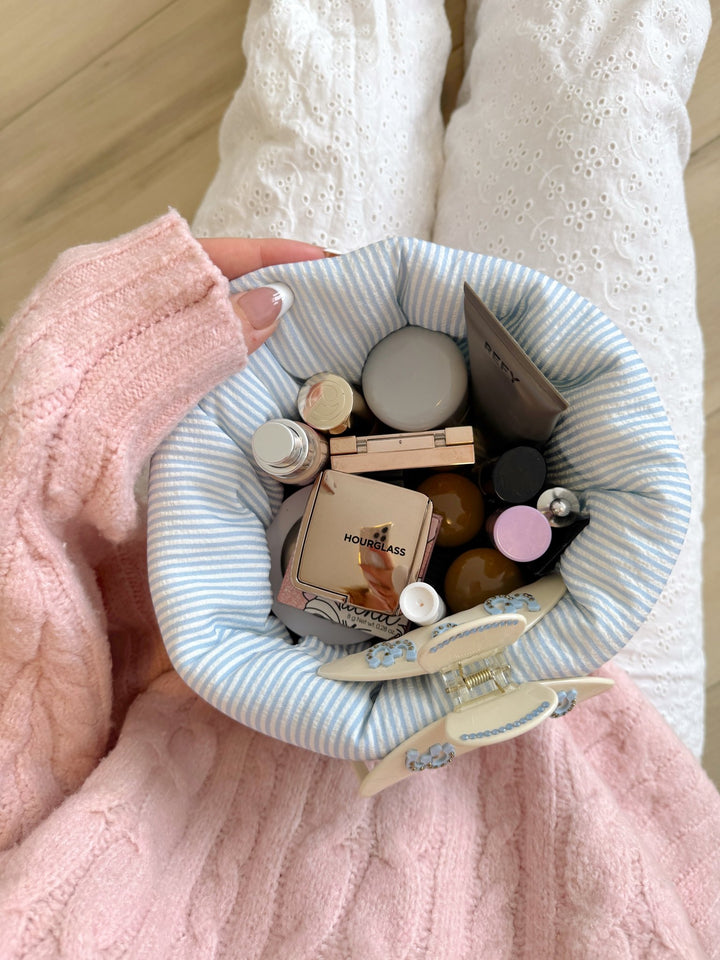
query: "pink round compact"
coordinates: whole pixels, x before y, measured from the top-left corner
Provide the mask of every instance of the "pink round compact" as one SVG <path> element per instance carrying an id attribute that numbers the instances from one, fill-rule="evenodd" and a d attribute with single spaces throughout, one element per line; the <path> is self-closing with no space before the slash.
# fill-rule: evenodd
<path id="1" fill-rule="evenodd" d="M 542 556 L 550 547 L 552 536 L 552 529 L 546 516 L 533 506 L 518 505 L 503 510 L 491 518 L 489 530 L 497 550 L 507 557 L 517 562 L 529 562 Z"/>

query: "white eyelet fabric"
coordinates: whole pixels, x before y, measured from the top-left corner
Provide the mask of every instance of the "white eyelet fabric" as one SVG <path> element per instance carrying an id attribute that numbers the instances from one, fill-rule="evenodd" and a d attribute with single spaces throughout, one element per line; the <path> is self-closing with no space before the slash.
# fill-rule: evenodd
<path id="1" fill-rule="evenodd" d="M 710 3 L 700 0 L 468 0 L 464 46 L 466 70 L 458 105 L 445 131 L 440 114 L 440 94 L 451 39 L 442 0 L 256 0 L 250 4 L 244 41 L 246 76 L 223 120 L 218 171 L 197 213 L 195 228 L 200 236 L 289 236 L 346 251 L 395 235 L 413 236 L 526 264 L 570 286 L 598 306 L 623 331 L 647 365 L 689 468 L 693 503 L 690 527 L 677 564 L 661 597 L 617 659 L 695 754 L 701 754 L 704 728 L 704 671 L 702 606 L 703 406 L 703 344 L 695 304 L 695 266 L 682 177 L 690 149 L 690 128 L 686 106 L 710 26 Z"/>
<path id="2" fill-rule="evenodd" d="M 296 645 L 270 611 L 269 560 L 265 531 L 281 501 L 281 485 L 255 470 L 250 450 L 252 433 L 268 417 L 293 416 L 299 383 L 318 370 L 332 370 L 357 383 L 368 351 L 384 336 L 408 323 L 447 333 L 464 346 L 463 281 L 476 290 L 570 403 L 546 449 L 550 483 L 577 489 L 592 521 L 564 554 L 560 569 L 569 591 L 556 607 L 508 650 L 517 681 L 588 673 L 611 658 L 633 635 L 659 597 L 682 545 L 690 513 L 690 489 L 683 461 L 648 371 L 627 339 L 598 308 L 555 280 L 514 263 L 407 238 L 379 243 L 336 259 L 264 269 L 234 284 L 237 290 L 279 280 L 291 286 L 296 300 L 272 340 L 252 356 L 246 369 L 211 392 L 161 445 L 151 464 L 148 523 L 150 584 L 161 630 L 174 667 L 197 693 L 228 715 L 273 737 L 337 758 L 372 760 L 383 756 L 418 729 L 453 707 L 436 677 L 372 684 L 344 684 L 316 677 L 319 663 L 347 652 L 306 636 Z"/>

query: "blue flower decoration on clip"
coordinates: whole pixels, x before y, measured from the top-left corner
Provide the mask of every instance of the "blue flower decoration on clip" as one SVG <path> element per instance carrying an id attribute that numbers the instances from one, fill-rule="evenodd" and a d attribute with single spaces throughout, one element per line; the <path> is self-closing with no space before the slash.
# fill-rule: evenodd
<path id="1" fill-rule="evenodd" d="M 407 662 L 414 662 L 417 658 L 417 649 L 414 641 L 400 638 L 395 640 L 385 641 L 374 645 L 366 651 L 366 660 L 369 667 L 373 669 L 381 666 L 390 667 L 399 659 L 404 657 Z"/>
<path id="2" fill-rule="evenodd" d="M 412 772 L 420 772 L 427 769 L 436 769 L 446 766 L 453 761 L 456 755 L 455 749 L 450 743 L 440 744 L 438 743 L 431 746 L 428 751 L 422 754 L 416 749 L 407 750 L 405 767 Z"/>
<path id="3" fill-rule="evenodd" d="M 566 691 L 562 690 L 557 693 L 558 703 L 555 709 L 551 715 L 551 718 L 558 718 L 567 715 L 575 706 L 577 702 L 577 691 L 573 688 Z"/>

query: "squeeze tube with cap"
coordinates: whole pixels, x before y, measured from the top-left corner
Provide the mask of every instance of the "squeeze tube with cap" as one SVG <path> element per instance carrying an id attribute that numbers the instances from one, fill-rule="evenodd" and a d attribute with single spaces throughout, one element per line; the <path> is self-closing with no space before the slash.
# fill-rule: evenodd
<path id="1" fill-rule="evenodd" d="M 420 581 L 416 581 L 409 584 L 402 590 L 399 600 L 400 610 L 408 620 L 420 626 L 434 623 L 442 619 L 446 613 L 446 605 L 438 593 L 430 584 Z"/>
<path id="2" fill-rule="evenodd" d="M 490 435 L 489 440 L 497 448 L 524 442 L 543 444 L 548 440 L 560 415 L 569 407 L 566 401 L 466 282 L 464 286 L 465 300 L 465 311 L 474 412 L 475 416 Z"/>
<path id="3" fill-rule="evenodd" d="M 467 417 L 469 400 L 467 367 L 461 351 L 453 339 L 446 334 L 411 325 L 395 331 L 376 344 L 367 357 L 362 374 L 362 388 L 366 403 L 378 420 L 399 431 L 408 432 L 430 430 L 437 427 L 459 425 Z"/>
<path id="4" fill-rule="evenodd" d="M 254 459 L 260 469 L 286 484 L 297 485 L 305 484 L 312 480 L 324 466 L 328 459 L 329 449 L 327 441 L 310 427 L 303 423 L 282 418 L 267 421 L 256 430 L 252 439 L 252 450 Z"/>

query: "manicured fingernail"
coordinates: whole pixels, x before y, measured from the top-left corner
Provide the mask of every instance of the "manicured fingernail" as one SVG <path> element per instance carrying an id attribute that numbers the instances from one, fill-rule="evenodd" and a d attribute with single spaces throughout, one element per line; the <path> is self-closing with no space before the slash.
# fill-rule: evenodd
<path id="1" fill-rule="evenodd" d="M 323 252 L 325 258 L 330 258 L 340 256 L 341 252 L 336 250 L 326 249 Z"/>
<path id="2" fill-rule="evenodd" d="M 231 301 L 236 312 L 247 320 L 254 329 L 259 330 L 265 329 L 271 326 L 287 313 L 292 305 L 294 298 L 291 289 L 285 283 L 278 282 L 231 296 Z"/>

